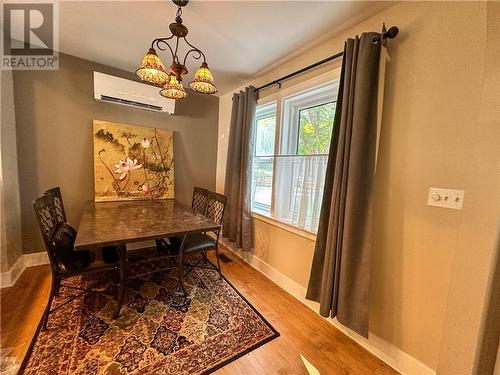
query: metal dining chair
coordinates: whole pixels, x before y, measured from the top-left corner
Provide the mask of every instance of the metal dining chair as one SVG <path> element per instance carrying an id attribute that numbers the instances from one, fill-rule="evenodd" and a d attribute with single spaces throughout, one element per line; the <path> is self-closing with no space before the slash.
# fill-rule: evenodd
<path id="1" fill-rule="evenodd" d="M 88 288 L 81 288 L 63 284 L 63 281 L 69 277 L 97 272 L 109 271 L 116 272 L 118 268 L 118 262 L 106 263 L 96 258 L 94 253 L 90 251 L 74 251 L 73 245 L 76 235 L 76 231 L 64 221 L 60 219 L 65 216 L 61 198 L 61 206 L 57 209 L 55 201 L 54 194 L 50 193 L 38 198 L 33 202 L 33 206 L 49 259 L 52 274 L 51 287 L 48 304 L 43 314 L 41 330 L 45 330 L 47 325 L 49 314 L 62 307 L 87 292 L 93 292 L 98 283 L 93 284 Z M 65 302 L 52 309 L 52 304 L 54 297 L 58 295 L 61 287 L 78 290 L 80 293 L 67 298 Z M 62 207 L 62 211 L 58 210 Z"/>
<path id="2" fill-rule="evenodd" d="M 187 235 L 181 242 L 179 246 L 178 265 L 178 272 L 182 289 L 185 295 L 187 295 L 184 280 L 184 266 L 185 268 L 184 259 L 185 257 L 193 254 L 202 253 L 206 258 L 206 252 L 208 251 L 215 250 L 217 263 L 217 267 L 215 267 L 221 277 L 222 277 L 218 251 L 219 238 L 220 234 L 220 229 L 212 231 L 212 233 L 199 233 Z M 206 207 L 204 215 L 217 224 L 222 225 L 222 222 L 227 199 L 224 195 L 213 192 L 208 192 Z M 186 265 L 190 266 L 189 272 L 195 267 L 208 268 L 213 269 L 213 267 L 208 267 L 203 264 L 192 264 Z"/>

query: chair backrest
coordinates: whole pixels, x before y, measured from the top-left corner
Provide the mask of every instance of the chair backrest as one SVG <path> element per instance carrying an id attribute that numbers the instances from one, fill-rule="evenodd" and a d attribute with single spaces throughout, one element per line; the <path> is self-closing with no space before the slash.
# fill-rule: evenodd
<path id="1" fill-rule="evenodd" d="M 221 226 L 227 199 L 224 195 L 217 193 L 213 192 L 209 192 L 207 199 L 207 206 L 205 216 L 210 219 Z"/>
<path id="2" fill-rule="evenodd" d="M 50 189 L 45 192 L 45 195 L 48 195 L 52 197 L 53 201 L 54 216 L 56 219 L 56 223 L 62 222 L 66 222 L 66 216 L 64 208 L 64 206 L 61 194 L 60 189 L 59 187 L 55 187 L 51 189 Z"/>
<path id="3" fill-rule="evenodd" d="M 50 195 L 45 195 L 38 198 L 33 202 L 33 206 L 41 233 L 49 258 L 52 268 L 57 267 L 57 262 L 55 257 L 54 250 L 52 244 L 51 237 L 53 230 L 58 223 L 58 219 L 54 215 L 55 210 L 53 197 Z"/>
<path id="4" fill-rule="evenodd" d="M 195 186 L 193 190 L 192 207 L 193 211 L 204 214 L 206 211 L 208 196 L 209 191 L 205 189 L 198 187 Z"/>

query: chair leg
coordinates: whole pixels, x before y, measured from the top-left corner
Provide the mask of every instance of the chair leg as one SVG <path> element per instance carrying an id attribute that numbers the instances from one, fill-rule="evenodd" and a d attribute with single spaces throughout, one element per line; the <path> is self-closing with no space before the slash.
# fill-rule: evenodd
<path id="1" fill-rule="evenodd" d="M 221 268 L 220 265 L 218 249 L 218 246 L 215 247 L 215 248 L 217 263 L 217 267 L 219 274 L 220 278 L 222 278 Z"/>
<path id="2" fill-rule="evenodd" d="M 55 297 L 58 297 L 60 292 L 61 284 L 61 280 L 59 279 L 57 279 L 56 282 L 54 294 Z"/>
<path id="3" fill-rule="evenodd" d="M 45 310 L 43 314 L 41 331 L 45 331 L 47 327 L 48 317 L 50 313 L 52 302 L 54 297 L 56 293 L 58 279 L 53 273 L 51 283 L 51 288 L 48 302 Z"/>
<path id="4" fill-rule="evenodd" d="M 113 294 L 116 298 L 118 301 L 118 289 L 119 291 L 118 285 L 119 281 L 118 270 L 116 269 L 114 269 L 110 272 L 112 272 L 112 292 Z"/>
<path id="5" fill-rule="evenodd" d="M 185 298 L 186 296 L 187 298 L 188 294 L 184 283 L 184 248 L 187 237 L 187 235 L 184 235 L 183 239 L 179 248 L 179 254 L 177 258 L 178 264 L 179 281 Z"/>
<path id="6" fill-rule="evenodd" d="M 125 277 L 126 255 L 126 249 L 125 245 L 120 246 L 118 253 L 119 255 L 119 266 L 120 266 L 119 270 L 120 276 L 118 293 L 117 298 L 117 304 L 113 316 L 115 319 L 119 317 L 120 312 L 123 302 L 125 290 L 125 281 L 126 275 Z"/>
<path id="7" fill-rule="evenodd" d="M 187 297 L 188 294 L 184 283 L 184 267 L 183 263 L 184 263 L 182 250 L 178 257 L 178 267 L 179 279 L 181 287 L 185 297 Z"/>

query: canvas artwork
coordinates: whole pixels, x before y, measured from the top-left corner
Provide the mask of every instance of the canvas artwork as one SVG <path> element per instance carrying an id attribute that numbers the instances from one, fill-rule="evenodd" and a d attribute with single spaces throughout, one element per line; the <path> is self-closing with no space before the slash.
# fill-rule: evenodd
<path id="1" fill-rule="evenodd" d="M 132 125 L 98 120 L 93 120 L 94 168 L 95 201 L 139 200 L 144 199 L 165 199 L 174 198 L 173 131 L 169 130 Z"/>

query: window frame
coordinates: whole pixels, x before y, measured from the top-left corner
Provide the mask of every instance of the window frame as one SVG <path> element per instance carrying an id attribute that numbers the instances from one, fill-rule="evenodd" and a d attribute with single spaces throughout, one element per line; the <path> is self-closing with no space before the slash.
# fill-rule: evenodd
<path id="1" fill-rule="evenodd" d="M 275 105 L 276 110 L 275 133 L 275 140 L 274 155 L 264 155 L 273 158 L 271 200 L 271 205 L 269 213 L 258 210 L 254 210 L 254 202 L 252 197 L 251 206 L 251 211 L 252 217 L 262 221 L 268 222 L 276 226 L 294 233 L 311 239 L 315 238 L 317 233 L 300 228 L 285 221 L 277 219 L 274 199 L 276 186 L 276 176 L 274 158 L 278 156 L 294 155 L 301 156 L 308 156 L 297 154 L 298 141 L 299 121 L 298 114 L 295 123 L 297 132 L 295 149 L 295 153 L 283 153 L 284 150 L 289 150 L 291 145 L 285 146 L 282 138 L 289 129 L 284 129 L 283 124 L 290 123 L 290 114 L 286 115 L 284 110 L 287 103 L 293 103 L 300 106 L 295 106 L 297 115 L 300 109 L 306 109 L 306 107 L 296 109 L 309 102 L 316 103 L 322 101 L 322 97 L 331 99 L 319 104 L 308 105 L 311 107 L 337 101 L 338 89 L 340 77 L 340 68 L 337 68 L 308 80 L 280 90 L 274 93 L 261 98 L 257 101 L 257 108 L 262 107 Z M 307 100 L 307 96 L 311 96 L 310 91 L 321 91 L 326 95 L 320 95 L 312 100 Z M 256 157 L 254 148 L 252 155 Z M 257 122 L 257 115 L 255 122 Z"/>

